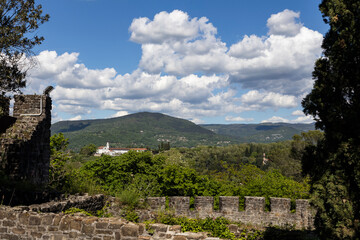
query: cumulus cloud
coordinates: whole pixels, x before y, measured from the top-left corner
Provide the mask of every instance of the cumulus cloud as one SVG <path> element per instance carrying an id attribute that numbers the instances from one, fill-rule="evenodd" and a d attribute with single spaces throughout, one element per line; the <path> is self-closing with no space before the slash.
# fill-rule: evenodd
<path id="1" fill-rule="evenodd" d="M 268 107 L 277 108 L 287 108 L 296 107 L 297 105 L 296 96 L 284 95 L 278 93 L 268 92 L 260 92 L 256 90 L 253 90 L 241 96 L 241 102 L 248 106 L 252 106 L 254 108 L 270 108 Z"/>
<path id="2" fill-rule="evenodd" d="M 82 118 L 82 116 L 80 115 L 78 115 L 74 117 L 69 119 L 69 120 L 74 121 L 83 119 Z"/>
<path id="3" fill-rule="evenodd" d="M 253 35 L 249 36 L 245 35 L 243 39 L 239 42 L 231 46 L 228 52 L 229 55 L 233 57 L 247 59 L 255 58 L 256 57 L 265 56 L 265 52 L 266 48 L 267 48 L 266 43 L 263 38 Z"/>
<path id="4" fill-rule="evenodd" d="M 309 29 L 295 21 L 301 15 L 290 10 L 285 10 L 270 17 L 267 24 L 269 28 L 269 36 L 245 35 L 243 39 L 227 48 L 225 43 L 216 36 L 217 30 L 206 18 L 190 18 L 187 13 L 176 10 L 170 13 L 162 12 L 156 15 L 153 20 L 143 18 L 135 19 L 130 28 L 131 34 L 131 40 L 142 44 L 142 57 L 139 65 L 142 70 L 151 73 L 165 73 L 180 76 L 185 76 L 197 72 L 205 74 L 227 74 L 233 83 L 240 83 L 244 88 L 253 89 L 265 89 L 280 93 L 297 95 L 302 94 L 312 87 L 311 73 L 314 61 L 321 55 L 321 43 L 323 36 L 318 32 Z"/>
<path id="5" fill-rule="evenodd" d="M 70 113 L 76 117 L 92 113 L 93 109 L 117 111 L 112 117 L 122 116 L 132 112 L 145 111 L 161 112 L 201 122 L 202 117 L 227 115 L 226 121 L 252 121 L 252 119 L 231 116 L 242 112 L 269 109 L 290 108 L 298 106 L 300 97 L 307 93 L 312 86 L 311 74 L 314 62 L 321 52 L 322 34 L 304 27 L 298 20 L 301 14 L 288 10 L 272 15 L 267 22 L 269 30 L 267 36 L 246 35 L 238 42 L 229 47 L 217 35 L 217 30 L 206 17 L 192 18 L 185 12 L 178 10 L 170 12 L 161 12 L 155 15 L 153 19 L 145 18 L 134 19 L 129 29 L 131 35 L 130 40 L 141 44 L 142 54 L 138 68 L 131 73 L 119 74 L 114 68 L 90 69 L 79 61 L 79 53 L 67 53 L 59 54 L 53 51 L 43 51 L 37 57 L 38 66 L 29 71 L 27 92 L 42 92 L 47 85 L 55 86 L 52 96 L 57 107 L 56 111 Z M 238 87 L 246 89 L 246 93 L 239 97 Z M 303 115 L 297 115 L 300 121 L 306 121 Z M 286 121 L 275 117 L 269 120 Z"/>
<path id="6" fill-rule="evenodd" d="M 268 123 L 266 122 L 273 123 L 279 123 L 283 122 L 286 123 L 290 122 L 289 120 L 282 117 L 276 116 L 274 116 L 266 120 L 261 121 L 261 123 Z"/>
<path id="7" fill-rule="evenodd" d="M 295 119 L 290 120 L 282 117 L 276 116 L 274 116 L 266 120 L 261 121 L 261 123 L 271 122 L 272 123 L 281 123 L 279 122 L 286 123 L 303 123 L 305 124 L 314 123 L 314 121 L 311 116 L 307 116 L 303 115 L 305 116 L 300 116 Z"/>
<path id="8" fill-rule="evenodd" d="M 127 111 L 119 111 L 114 114 L 110 116 L 112 117 L 112 118 L 125 116 L 129 114 Z"/>
<path id="9" fill-rule="evenodd" d="M 298 110 L 294 111 L 292 113 L 293 116 L 305 116 L 303 112 L 304 111 Z"/>
<path id="10" fill-rule="evenodd" d="M 267 26 L 269 29 L 269 34 L 272 35 L 294 36 L 298 34 L 303 25 L 295 21 L 300 17 L 300 13 L 285 9 L 285 10 L 279 13 L 270 15 L 272 16 L 267 20 Z"/>
<path id="11" fill-rule="evenodd" d="M 213 27 L 211 23 L 207 23 L 208 19 L 206 17 L 189 19 L 188 14 L 179 10 L 175 10 L 170 13 L 164 11 L 156 14 L 152 21 L 146 17 L 134 19 L 129 29 L 131 31 L 131 35 L 130 39 L 135 42 L 141 43 L 143 44 L 148 43 L 152 43 L 157 44 L 170 41 L 175 42 L 182 41 L 186 39 L 190 39 L 199 36 L 200 32 L 206 35 L 209 34 L 215 34 L 217 29 Z"/>
<path id="12" fill-rule="evenodd" d="M 239 116 L 235 117 L 231 116 L 226 116 L 225 119 L 225 121 L 230 122 L 250 122 L 254 120 L 253 118 L 244 118 Z"/>

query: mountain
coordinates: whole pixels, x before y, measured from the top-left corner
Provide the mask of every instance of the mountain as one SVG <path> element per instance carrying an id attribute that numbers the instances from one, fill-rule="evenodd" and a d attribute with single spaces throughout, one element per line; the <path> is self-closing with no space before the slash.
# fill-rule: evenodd
<path id="1" fill-rule="evenodd" d="M 301 124 L 279 123 L 262 123 L 260 124 L 202 124 L 201 126 L 207 129 L 212 131 L 217 134 L 235 137 L 239 142 L 261 142 L 265 143 L 270 142 L 274 142 L 293 139 L 292 138 L 293 135 L 315 129 L 315 124 Z"/>
<path id="2" fill-rule="evenodd" d="M 190 121 L 157 113 L 142 112 L 116 118 L 89 120 L 67 121 L 63 121 L 53 124 L 51 128 L 52 134 L 62 132 L 69 141 L 69 148 L 78 152 L 82 146 L 92 143 L 98 146 L 104 146 L 106 142 L 110 142 L 111 147 L 144 147 L 157 148 L 161 142 L 170 142 L 172 147 L 193 147 L 199 145 L 208 145 L 217 146 L 248 142 L 260 142 L 265 143 L 290 140 L 294 134 L 298 134 L 304 131 L 314 130 L 314 124 L 263 123 L 261 124 L 208 124 L 196 125 Z"/>
<path id="3" fill-rule="evenodd" d="M 111 147 L 147 147 L 156 148 L 162 142 L 170 142 L 172 147 L 192 147 L 198 145 L 223 145 L 237 142 L 232 136 L 222 136 L 195 124 L 190 121 L 173 117 L 158 113 L 143 112 L 115 118 L 90 120 L 68 121 L 63 121 L 53 124 L 51 128 L 52 134 L 62 132 L 66 138 L 69 138 L 69 148 L 76 151 L 87 144 L 92 143 L 98 146 L 104 146 L 106 142 L 110 142 Z"/>

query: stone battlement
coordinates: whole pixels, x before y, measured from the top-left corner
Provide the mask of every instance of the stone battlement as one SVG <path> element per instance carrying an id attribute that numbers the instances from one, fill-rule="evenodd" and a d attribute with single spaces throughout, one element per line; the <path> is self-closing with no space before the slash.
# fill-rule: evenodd
<path id="1" fill-rule="evenodd" d="M 83 196 L 74 196 L 55 202 L 51 202 L 38 205 L 11 207 L 0 206 L 0 239 L 146 239 L 150 240 L 163 239 L 183 240 L 192 239 L 220 239 L 207 237 L 207 233 L 183 233 L 180 226 L 170 226 L 156 223 L 150 225 L 151 231 L 147 231 L 144 223 L 136 224 L 128 222 L 116 216 L 120 216 L 121 209 L 112 209 L 110 204 L 109 209 L 115 217 L 107 218 L 89 217 L 81 214 L 67 215 L 61 212 L 71 207 L 86 209 L 90 211 L 101 209 L 107 201 L 114 201 L 111 197 L 107 199 L 102 195 L 91 196 L 85 195 Z M 218 217 L 224 217 L 231 220 L 264 227 L 271 225 L 294 225 L 298 229 L 313 229 L 313 216 L 307 200 L 296 200 L 296 213 L 290 213 L 290 199 L 284 198 L 271 198 L 271 212 L 264 211 L 265 203 L 265 197 L 245 197 L 245 211 L 239 211 L 239 197 L 231 197 L 224 196 L 219 197 L 220 210 L 213 210 L 214 197 L 195 197 L 195 209 L 190 211 L 190 197 L 168 197 L 170 211 L 176 214 L 193 218 Z M 139 214 L 145 214 L 147 210 L 148 216 L 159 213 L 159 210 L 165 210 L 166 197 L 151 197 L 146 199 L 149 209 L 140 209 L 135 211 Z M 235 235 L 239 234 L 237 225 L 232 224 L 228 227 Z"/>
<path id="2" fill-rule="evenodd" d="M 219 217 L 224 217 L 234 221 L 254 224 L 266 226 L 271 225 L 283 226 L 288 225 L 295 225 L 296 228 L 301 229 L 303 228 L 308 229 L 313 229 L 313 213 L 307 200 L 300 199 L 296 201 L 296 208 L 294 213 L 290 212 L 291 202 L 290 198 L 270 198 L 270 205 L 271 211 L 265 211 L 265 197 L 245 197 L 245 211 L 239 211 L 239 197 L 235 196 L 219 196 L 219 210 L 214 210 L 214 197 L 195 197 L 194 210 L 190 210 L 190 197 L 169 197 L 169 207 L 177 216 L 186 216 L 194 218 Z M 154 211 L 165 209 L 166 197 L 151 197 L 147 199 L 148 206 Z"/>

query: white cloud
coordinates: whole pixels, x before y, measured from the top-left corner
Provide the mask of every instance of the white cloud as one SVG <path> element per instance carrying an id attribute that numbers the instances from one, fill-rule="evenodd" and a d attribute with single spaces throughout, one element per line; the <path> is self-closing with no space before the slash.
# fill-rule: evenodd
<path id="1" fill-rule="evenodd" d="M 216 33 L 216 28 L 213 27 L 211 23 L 207 23 L 208 19 L 204 17 L 200 18 L 201 19 L 194 18 L 190 20 L 188 14 L 179 10 L 175 10 L 170 13 L 164 11 L 159 13 L 155 15 L 153 21 L 145 17 L 136 19 L 134 19 L 129 29 L 131 31 L 131 35 L 130 39 L 135 42 L 142 43 L 153 43 L 157 44 L 169 41 L 180 41 L 191 38 L 197 37 L 201 31 L 203 34 L 212 34 Z"/>
<path id="2" fill-rule="evenodd" d="M 253 108 L 276 108 L 274 109 L 281 108 L 287 108 L 296 107 L 297 105 L 296 97 L 288 95 L 283 95 L 278 93 L 268 92 L 260 92 L 256 90 L 253 90 L 241 96 L 241 99 L 242 103 Z"/>
<path id="3" fill-rule="evenodd" d="M 282 122 L 286 123 L 290 122 L 289 120 L 282 117 L 276 116 L 274 116 L 270 118 L 269 119 L 261 121 L 261 123 L 271 122 L 272 123 L 278 123 Z"/>
<path id="4" fill-rule="evenodd" d="M 125 116 L 129 114 L 127 111 L 119 111 L 114 114 L 110 116 L 112 117 L 112 118 Z"/>
<path id="5" fill-rule="evenodd" d="M 237 58 L 241 58 L 248 59 L 263 56 L 265 56 L 266 44 L 263 39 L 257 36 L 253 35 L 249 36 L 245 35 L 243 39 L 237 43 L 232 45 L 228 53 L 229 55 Z"/>
<path id="6" fill-rule="evenodd" d="M 301 116 L 291 121 L 293 123 L 314 123 L 314 119 L 310 116 Z"/>
<path id="7" fill-rule="evenodd" d="M 82 116 L 80 115 L 78 115 L 74 117 L 69 119 L 70 121 L 81 120 L 82 118 Z"/>
<path id="8" fill-rule="evenodd" d="M 297 23 L 295 19 L 297 19 L 300 17 L 300 13 L 285 9 L 285 10 L 279 13 L 270 15 L 272 16 L 267 20 L 267 25 L 269 29 L 269 34 L 272 35 L 276 35 L 293 36 L 297 35 L 302 27 L 302 23 Z"/>
<path id="9" fill-rule="evenodd" d="M 253 118 L 243 118 L 239 116 L 237 117 L 230 116 L 226 116 L 225 119 L 228 122 L 250 122 L 254 120 Z"/>
<path id="10" fill-rule="evenodd" d="M 191 121 L 196 124 L 201 124 L 205 123 L 202 119 L 196 118 L 192 118 L 194 119 L 188 119 Z"/>
<path id="11" fill-rule="evenodd" d="M 293 114 L 291 115 L 296 116 L 305 116 L 303 112 L 304 111 L 298 110 L 295 111 L 291 113 Z"/>
<path id="12" fill-rule="evenodd" d="M 301 116 L 295 119 L 291 120 L 282 117 L 276 116 L 274 116 L 266 120 L 263 120 L 262 123 L 270 122 L 275 123 L 283 122 L 284 123 L 302 123 L 306 124 L 313 123 L 314 121 L 311 116 Z"/>
<path id="13" fill-rule="evenodd" d="M 298 106 L 299 100 L 312 86 L 311 74 L 314 62 L 321 52 L 322 35 L 303 26 L 296 21 L 301 14 L 287 10 L 271 16 L 268 21 L 269 36 L 246 36 L 238 42 L 229 47 L 217 35 L 217 30 L 206 17 L 192 18 L 185 12 L 175 10 L 169 13 L 163 12 L 156 14 L 152 20 L 145 18 L 134 19 L 129 29 L 132 41 L 141 44 L 142 54 L 138 69 L 123 75 L 118 74 L 114 68 L 90 69 L 79 60 L 79 53 L 68 53 L 58 54 L 53 51 L 42 51 L 37 58 L 38 66 L 29 72 L 27 93 L 42 92 L 46 86 L 51 85 L 56 87 L 51 94 L 57 106 L 56 111 L 70 113 L 77 117 L 91 113 L 92 109 L 117 111 L 112 117 L 121 116 L 129 112 L 146 111 L 161 112 L 201 122 L 201 117 L 227 115 L 226 121 L 245 121 L 250 120 L 239 117 L 230 117 L 234 114 L 252 110 L 290 108 Z M 236 89 L 240 85 L 249 91 L 239 97 Z M 301 114 L 298 121 L 306 121 Z M 278 119 L 279 122 L 287 119 Z"/>
<path id="14" fill-rule="evenodd" d="M 199 72 L 209 75 L 214 74 L 227 74 L 232 82 L 242 84 L 244 88 L 253 89 L 260 89 L 287 94 L 300 95 L 309 90 L 312 86 L 311 74 L 314 62 L 321 54 L 321 44 L 323 36 L 318 32 L 311 30 L 294 20 L 298 18 L 300 14 L 287 10 L 271 16 L 268 21 L 269 35 L 260 37 L 254 35 L 246 36 L 241 40 L 228 48 L 216 35 L 216 28 L 204 18 L 190 18 L 187 13 L 176 10 L 170 13 L 162 12 L 156 15 L 153 20 L 135 19 L 130 29 L 132 33 L 131 40 L 142 43 L 142 57 L 139 65 L 142 70 L 154 74 L 165 73 L 178 76 L 184 76 Z"/>

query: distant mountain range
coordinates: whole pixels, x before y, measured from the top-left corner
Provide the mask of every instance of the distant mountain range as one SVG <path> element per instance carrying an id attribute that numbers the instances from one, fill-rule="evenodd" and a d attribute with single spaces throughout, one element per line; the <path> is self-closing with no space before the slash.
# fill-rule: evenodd
<path id="1" fill-rule="evenodd" d="M 69 141 L 69 148 L 76 151 L 88 144 L 92 143 L 98 146 L 102 146 L 109 142 L 112 147 L 145 147 L 156 148 L 162 142 L 170 142 L 172 147 L 193 147 L 199 145 L 206 145 L 219 146 L 239 143 L 244 142 L 271 142 L 289 140 L 295 134 L 314 129 L 314 124 L 296 124 L 276 123 L 254 124 L 209 124 L 197 125 L 190 121 L 157 113 L 142 112 L 121 117 L 106 119 L 67 121 L 61 121 L 53 124 L 51 128 L 52 134 L 62 132 Z"/>

